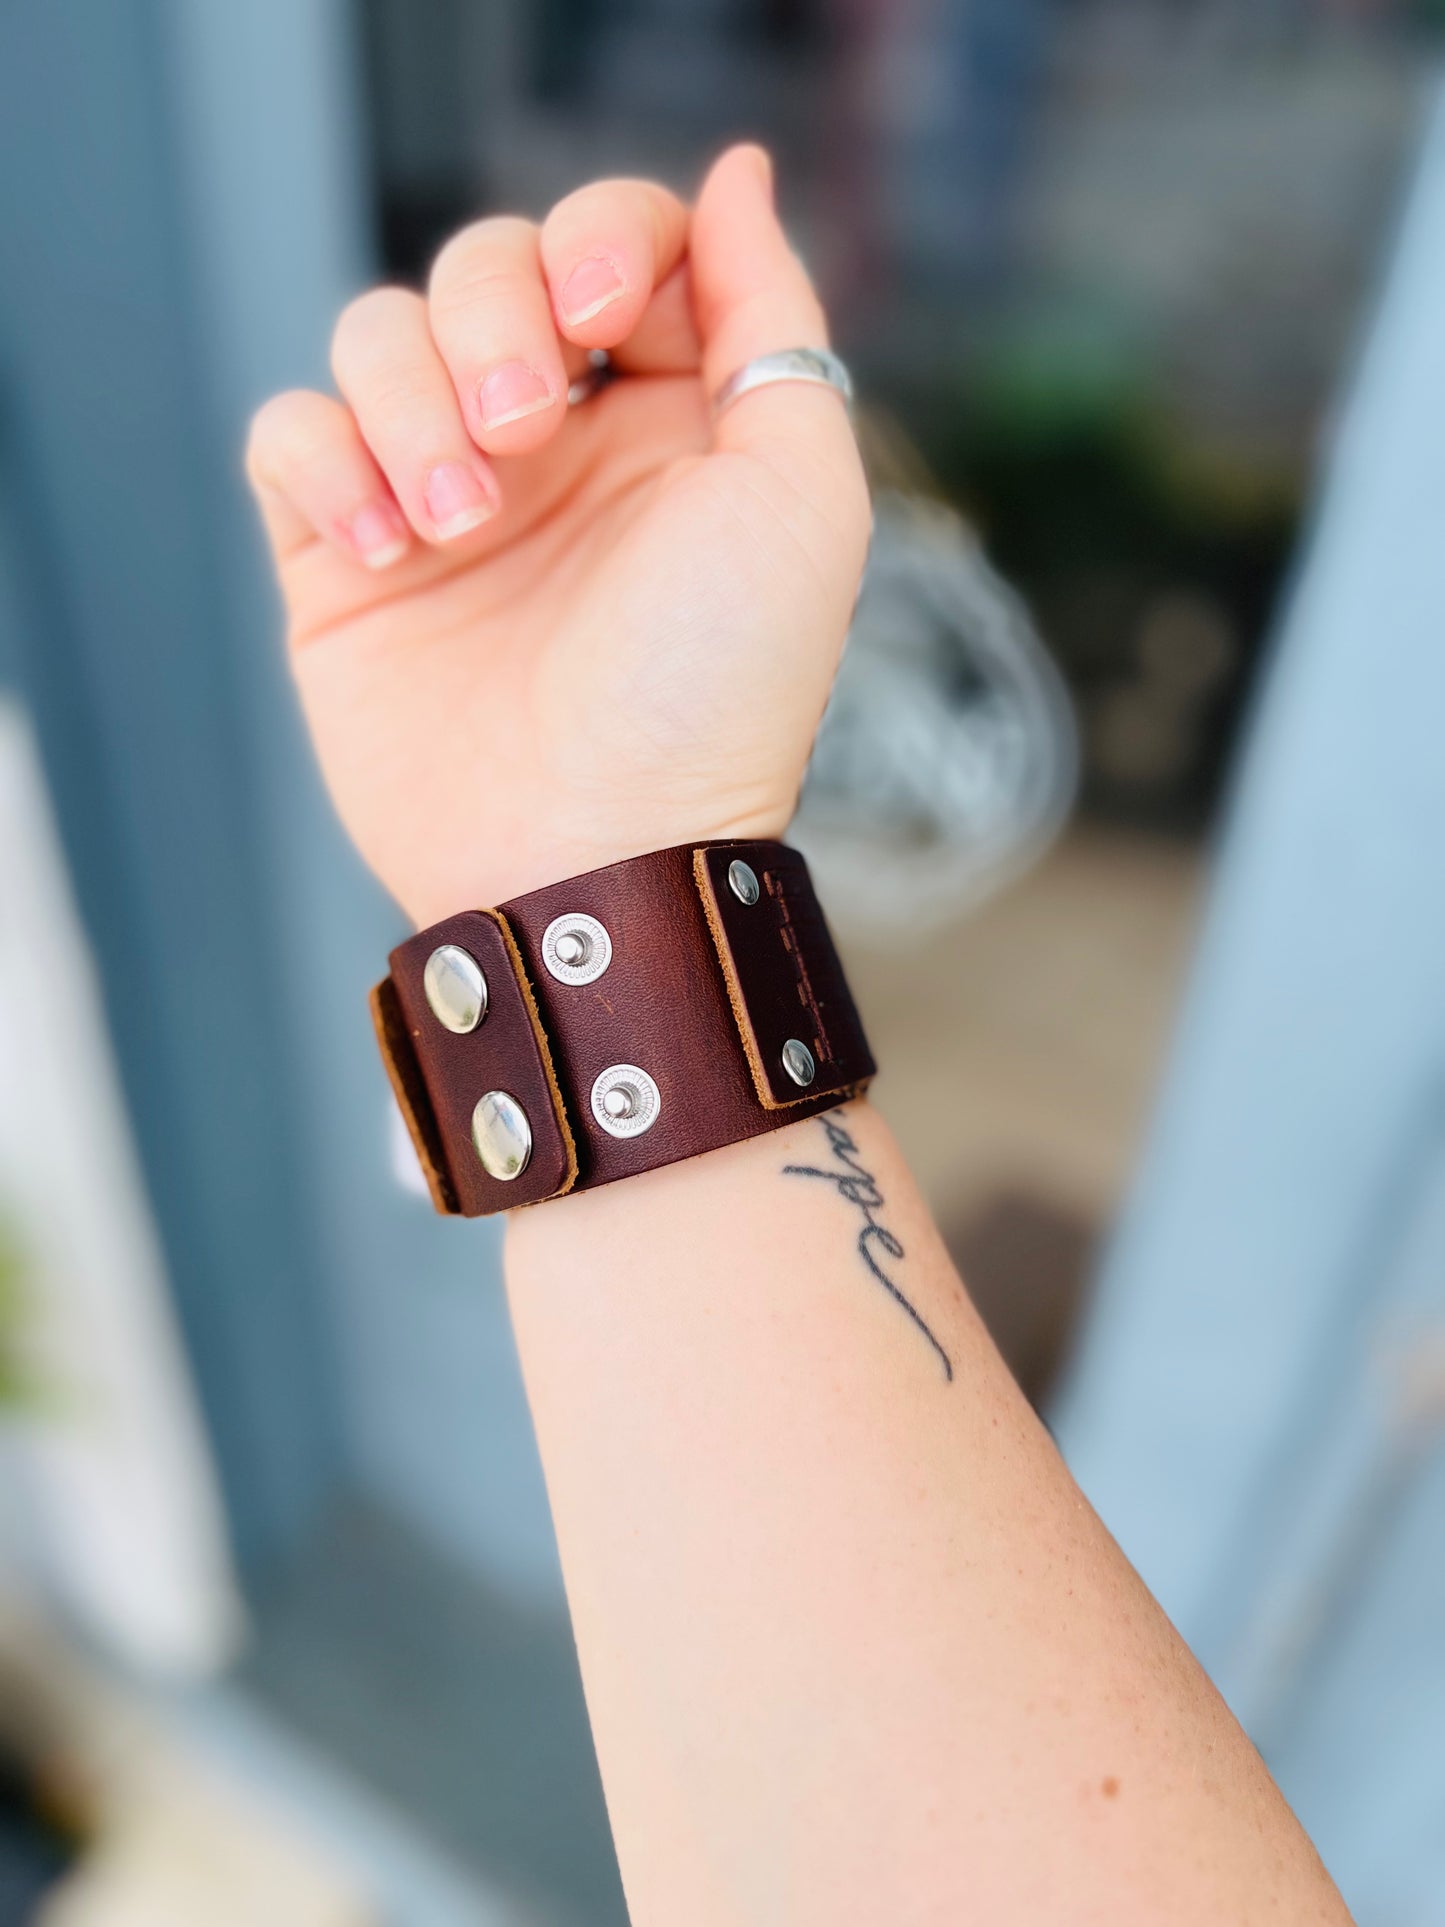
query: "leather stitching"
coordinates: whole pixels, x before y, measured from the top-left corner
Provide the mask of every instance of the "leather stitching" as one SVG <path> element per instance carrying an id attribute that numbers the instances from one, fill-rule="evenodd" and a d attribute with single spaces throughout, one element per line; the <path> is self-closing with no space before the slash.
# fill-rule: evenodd
<path id="1" fill-rule="evenodd" d="M 781 1099 L 774 1094 L 721 915 L 712 874 L 706 858 L 711 850 L 734 847 L 715 844 L 694 848 L 693 871 L 756 1093 L 762 1106 L 772 1113 L 811 1103 L 828 1093 L 810 1088 L 799 1090 L 797 1097 Z M 777 927 L 785 955 L 791 952 L 790 967 L 796 978 L 800 1001 L 817 1027 L 820 1040 L 826 1044 L 826 1034 L 787 906 L 780 875 L 765 868 L 769 897 L 783 902 L 783 920 Z M 855 1094 L 852 1086 L 839 1097 Z"/>
<path id="2" fill-rule="evenodd" d="M 768 868 L 764 873 L 765 888 L 776 901 L 780 915 L 780 931 L 783 947 L 792 960 L 796 973 L 799 999 L 813 1027 L 813 1039 L 820 1062 L 834 1062 L 834 1053 L 807 967 L 802 941 L 794 932 L 791 908 L 787 894 L 785 877 Z"/>

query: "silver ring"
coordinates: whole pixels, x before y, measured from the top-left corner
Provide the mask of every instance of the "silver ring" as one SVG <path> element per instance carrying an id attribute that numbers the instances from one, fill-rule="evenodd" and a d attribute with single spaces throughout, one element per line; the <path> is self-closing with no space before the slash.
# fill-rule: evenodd
<path id="1" fill-rule="evenodd" d="M 616 373 L 607 350 L 602 349 L 589 350 L 587 368 L 574 380 L 570 383 L 567 392 L 568 407 L 575 407 L 593 397 L 616 378 Z"/>
<path id="2" fill-rule="evenodd" d="M 799 382 L 830 387 L 851 405 L 854 393 L 852 380 L 844 363 L 831 352 L 822 349 L 799 347 L 762 355 L 747 362 L 727 379 L 712 399 L 712 412 L 715 419 L 741 397 L 754 389 L 780 382 Z"/>

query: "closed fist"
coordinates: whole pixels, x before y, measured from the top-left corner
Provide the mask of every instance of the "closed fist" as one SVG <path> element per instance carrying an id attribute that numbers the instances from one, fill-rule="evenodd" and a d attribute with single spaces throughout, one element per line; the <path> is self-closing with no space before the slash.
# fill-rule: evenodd
<path id="1" fill-rule="evenodd" d="M 332 349 L 339 398 L 300 392 L 275 397 L 256 416 L 248 456 L 286 605 L 291 656 L 316 748 L 337 807 L 366 860 L 419 925 L 615 860 L 696 837 L 778 835 L 787 824 L 851 615 L 870 525 L 865 481 L 842 399 L 824 388 L 779 383 L 744 395 L 714 425 L 707 400 L 741 364 L 778 348 L 826 345 L 824 314 L 774 215 L 768 159 L 758 148 L 736 147 L 717 160 L 691 209 L 659 185 L 600 182 L 568 196 L 542 223 L 490 218 L 458 234 L 440 253 L 426 295 L 389 287 L 364 294 L 340 316 Z M 566 391 L 594 348 L 607 348 L 620 378 L 571 408 Z"/>

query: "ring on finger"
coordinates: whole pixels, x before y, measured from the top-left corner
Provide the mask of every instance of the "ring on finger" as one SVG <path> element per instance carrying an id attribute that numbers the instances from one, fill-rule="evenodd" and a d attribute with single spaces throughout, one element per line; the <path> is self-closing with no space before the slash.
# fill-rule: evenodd
<path id="1" fill-rule="evenodd" d="M 778 383 L 804 383 L 830 387 L 851 406 L 854 391 L 851 375 L 841 359 L 827 350 L 797 346 L 750 359 L 725 380 L 711 400 L 714 420 L 744 395 L 758 388 Z"/>

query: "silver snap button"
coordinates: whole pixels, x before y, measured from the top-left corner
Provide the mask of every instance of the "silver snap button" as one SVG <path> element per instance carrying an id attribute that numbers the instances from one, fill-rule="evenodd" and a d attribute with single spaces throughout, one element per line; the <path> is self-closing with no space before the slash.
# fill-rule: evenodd
<path id="1" fill-rule="evenodd" d="M 816 1067 L 812 1053 L 804 1043 L 797 1039 L 788 1039 L 783 1047 L 781 1054 L 783 1066 L 788 1076 L 799 1086 L 807 1086 L 815 1079 Z"/>
<path id="2" fill-rule="evenodd" d="M 541 945 L 543 962 L 549 973 L 560 982 L 575 985 L 584 985 L 593 982 L 604 973 L 611 961 L 612 949 L 608 932 L 596 918 L 581 912 L 565 913 L 552 920 L 544 931 Z"/>
<path id="3" fill-rule="evenodd" d="M 735 859 L 729 864 L 728 881 L 733 894 L 745 905 L 751 906 L 758 902 L 760 895 L 759 881 L 753 869 L 741 859 Z"/>
<path id="4" fill-rule="evenodd" d="M 443 944 L 431 953 L 424 968 L 424 990 L 431 1012 L 445 1028 L 459 1035 L 475 1030 L 487 1014 L 488 994 L 485 976 L 474 958 L 457 945 Z"/>
<path id="5" fill-rule="evenodd" d="M 656 1122 L 661 1106 L 660 1091 L 650 1075 L 636 1066 L 620 1064 L 605 1069 L 595 1081 L 591 1093 L 591 1106 L 594 1117 L 601 1128 L 614 1138 L 629 1138 L 644 1134 Z"/>
<path id="6" fill-rule="evenodd" d="M 475 1106 L 472 1119 L 472 1137 L 479 1159 L 490 1176 L 504 1182 L 515 1180 L 526 1168 L 532 1151 L 532 1133 L 526 1113 L 515 1099 L 504 1091 L 494 1090 L 486 1093 Z"/>

